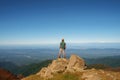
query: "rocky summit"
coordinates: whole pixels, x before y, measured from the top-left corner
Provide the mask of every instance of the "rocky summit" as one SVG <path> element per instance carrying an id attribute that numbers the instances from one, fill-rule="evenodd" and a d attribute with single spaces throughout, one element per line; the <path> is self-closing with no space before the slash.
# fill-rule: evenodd
<path id="1" fill-rule="evenodd" d="M 41 75 L 39 76 L 47 78 L 52 78 L 54 74 L 59 73 L 71 72 L 82 71 L 85 69 L 85 63 L 83 59 L 75 55 L 72 55 L 69 60 L 68 60 L 64 58 L 58 58 L 57 60 L 53 60 L 52 64 L 51 64 L 47 67 L 42 68 L 40 71 L 40 72 L 37 73 L 37 75 Z"/>
<path id="2" fill-rule="evenodd" d="M 49 67 L 43 67 L 39 72 L 35 74 L 22 79 L 23 80 L 120 80 L 120 72 L 107 71 L 100 69 L 86 69 L 87 66 L 84 64 L 86 64 L 84 60 L 83 58 L 82 60 L 82 58 L 78 56 L 73 54 L 74 55 L 71 55 L 70 59 L 60 58 L 57 59 L 52 61 L 52 63 L 47 66 Z"/>

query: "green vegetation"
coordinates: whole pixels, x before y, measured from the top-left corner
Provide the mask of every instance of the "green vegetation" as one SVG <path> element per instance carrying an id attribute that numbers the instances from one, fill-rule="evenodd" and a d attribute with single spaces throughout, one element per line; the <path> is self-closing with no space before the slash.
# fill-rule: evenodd
<path id="1" fill-rule="evenodd" d="M 64 74 L 57 74 L 51 79 L 48 80 L 79 80 L 80 76 L 77 75 L 79 74 L 66 73 Z"/>
<path id="2" fill-rule="evenodd" d="M 48 66 L 48 64 L 49 64 L 53 61 L 51 60 L 48 60 L 44 61 L 40 63 L 35 63 L 18 68 L 20 69 L 16 71 L 16 74 L 21 74 L 25 76 L 26 76 L 37 73 L 37 72 L 41 70 L 41 68 Z"/>
<path id="3" fill-rule="evenodd" d="M 91 64 L 86 66 L 88 67 L 85 69 L 92 69 L 93 68 L 98 69 L 102 69 L 111 68 L 109 66 L 102 64 Z"/>
<path id="4" fill-rule="evenodd" d="M 42 78 L 38 75 L 31 75 L 24 80 L 45 80 Z"/>
<path id="5" fill-rule="evenodd" d="M 87 64 L 89 65 L 94 64 L 101 64 L 113 67 L 119 67 L 120 65 L 120 56 L 109 56 L 107 57 L 99 58 L 85 59 Z"/>
<path id="6" fill-rule="evenodd" d="M 47 80 L 81 80 L 81 73 L 66 73 L 64 74 L 60 73 L 62 74 L 58 73 L 58 74 L 55 74 L 53 78 Z M 24 80 L 45 80 L 42 78 L 38 75 L 31 75 Z"/>
<path id="7" fill-rule="evenodd" d="M 41 70 L 42 66 L 43 67 L 49 66 L 47 65 L 49 64 L 53 61 L 51 60 L 47 60 L 37 63 L 35 63 L 27 65 L 22 66 L 20 67 L 10 62 L 0 62 L 0 67 L 5 69 L 8 70 L 16 75 L 22 74 L 23 76 L 27 76 L 33 74 L 34 74 Z"/>

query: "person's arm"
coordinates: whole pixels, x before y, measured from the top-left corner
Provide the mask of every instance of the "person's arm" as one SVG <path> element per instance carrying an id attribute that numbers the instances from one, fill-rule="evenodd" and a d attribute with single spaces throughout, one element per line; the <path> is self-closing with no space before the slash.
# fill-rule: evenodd
<path id="1" fill-rule="evenodd" d="M 61 42 L 59 47 L 60 49 L 61 47 Z"/>
<path id="2" fill-rule="evenodd" d="M 65 50 L 66 48 L 66 42 L 65 44 Z"/>

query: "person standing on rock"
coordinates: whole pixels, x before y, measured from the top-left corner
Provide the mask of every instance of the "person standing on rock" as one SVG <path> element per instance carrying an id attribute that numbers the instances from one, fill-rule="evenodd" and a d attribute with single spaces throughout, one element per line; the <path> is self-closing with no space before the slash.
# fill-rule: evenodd
<path id="1" fill-rule="evenodd" d="M 60 50 L 58 56 L 58 58 L 60 58 L 62 54 L 64 57 L 65 59 L 66 57 L 66 52 L 65 54 L 66 44 L 64 41 L 64 40 L 63 38 L 60 44 Z"/>

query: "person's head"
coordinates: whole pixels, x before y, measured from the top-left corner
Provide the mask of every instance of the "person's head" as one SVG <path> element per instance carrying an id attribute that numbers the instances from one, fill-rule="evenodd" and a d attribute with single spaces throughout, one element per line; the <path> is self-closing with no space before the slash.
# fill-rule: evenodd
<path id="1" fill-rule="evenodd" d="M 62 38 L 62 42 L 64 42 L 64 38 Z"/>

